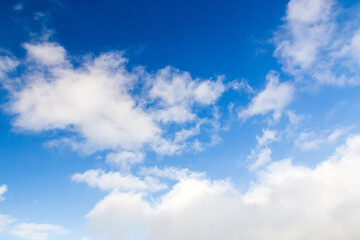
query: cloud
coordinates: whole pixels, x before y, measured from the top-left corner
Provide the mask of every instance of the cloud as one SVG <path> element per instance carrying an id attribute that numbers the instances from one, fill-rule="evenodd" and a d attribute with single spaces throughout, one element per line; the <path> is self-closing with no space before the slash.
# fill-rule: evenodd
<path id="1" fill-rule="evenodd" d="M 90 187 L 97 187 L 101 189 L 110 191 L 115 190 L 123 191 L 148 192 L 154 192 L 162 190 L 167 188 L 167 185 L 160 183 L 157 179 L 150 177 L 145 177 L 144 180 L 130 174 L 122 174 L 119 172 L 106 172 L 102 170 L 98 169 L 92 169 L 94 170 L 89 170 L 81 174 L 79 173 L 74 174 L 71 178 L 74 181 L 79 182 L 83 182 L 87 183 Z"/>
<path id="2" fill-rule="evenodd" d="M 270 148 L 266 147 L 265 148 L 255 149 L 257 150 L 252 150 L 251 154 L 247 157 L 247 160 L 254 161 L 253 163 L 249 165 L 249 169 L 250 171 L 254 171 L 265 165 L 270 162 L 271 162 L 272 158 L 271 157 L 272 152 Z"/>
<path id="3" fill-rule="evenodd" d="M 356 239 L 360 237 L 358 223 L 360 212 L 360 192 L 357 184 L 360 180 L 360 135 L 347 138 L 346 144 L 338 148 L 330 158 L 320 163 L 313 169 L 305 166 L 295 165 L 288 159 L 275 162 L 262 171 L 258 172 L 258 180 L 251 184 L 249 190 L 243 193 L 228 181 L 214 181 L 204 178 L 183 178 L 167 193 L 155 200 L 149 199 L 140 193 L 125 193 L 114 191 L 98 203 L 87 216 L 89 221 L 87 227 L 89 237 L 94 240 L 137 239 L 158 240 L 173 239 L 183 240 L 252 239 L 256 240 L 267 239 L 290 239 L 299 240 L 313 238 L 320 239 Z"/>
<path id="4" fill-rule="evenodd" d="M 15 69 L 19 63 L 19 62 L 12 58 L 13 57 L 5 56 L 0 56 L 0 80 L 3 80 L 6 76 L 7 73 Z"/>
<path id="5" fill-rule="evenodd" d="M 26 43 L 23 45 L 27 52 L 27 57 L 31 60 L 35 61 L 40 64 L 47 65 L 58 65 L 65 64 L 67 63 L 65 59 L 66 57 L 66 52 L 64 48 L 58 44 L 53 42 L 43 42 L 41 43 L 34 44 Z"/>
<path id="6" fill-rule="evenodd" d="M 254 93 L 254 92 L 253 88 L 249 85 L 248 81 L 244 79 L 240 79 L 242 80 L 235 80 L 227 84 L 228 87 L 240 92 L 243 91 L 250 94 Z"/>
<path id="7" fill-rule="evenodd" d="M 279 138 L 277 131 L 273 130 L 266 129 L 264 130 L 263 128 L 263 135 L 261 136 L 256 136 L 257 142 L 257 146 L 253 149 L 251 150 L 251 154 L 247 157 L 247 161 L 251 161 L 252 162 L 249 166 L 249 170 L 252 171 L 258 170 L 260 168 L 271 162 L 272 158 L 271 157 L 272 152 L 268 145 L 277 140 L 278 142 Z"/>
<path id="8" fill-rule="evenodd" d="M 359 78 L 360 74 L 359 70 L 359 46 L 358 42 L 360 29 L 357 24 L 360 16 L 358 13 L 357 6 L 349 9 L 342 9 L 336 1 L 332 0 L 292 0 L 288 3 L 286 14 L 284 18 L 284 23 L 275 34 L 274 41 L 276 48 L 274 55 L 279 59 L 283 66 L 284 71 L 293 75 L 299 81 L 313 86 L 314 83 L 321 84 L 340 85 L 338 86 L 359 84 Z"/>
<path id="9" fill-rule="evenodd" d="M 4 200 L 5 199 L 2 195 L 7 191 L 7 185 L 1 185 L 0 188 L 0 201 Z"/>
<path id="10" fill-rule="evenodd" d="M 68 233 L 68 231 L 60 226 L 57 225 L 47 224 L 23 223 L 19 223 L 21 224 L 16 225 L 12 228 L 11 233 L 13 235 L 19 237 L 23 239 L 34 240 L 46 240 L 51 236 L 60 235 L 64 235 Z"/>
<path id="11" fill-rule="evenodd" d="M 48 224 L 39 224 L 33 223 L 21 222 L 16 219 L 12 218 L 11 216 L 7 215 L 0 214 L 0 234 L 5 236 L 6 235 L 10 235 L 15 236 L 22 239 L 31 240 L 46 240 L 53 236 L 60 235 L 68 234 L 69 231 L 62 227 L 58 225 Z M 1 196 L 8 190 L 6 185 L 2 185 L 0 188 L 0 201 L 5 199 Z"/>
<path id="12" fill-rule="evenodd" d="M 307 151 L 311 150 L 315 150 L 319 148 L 322 145 L 335 142 L 340 137 L 348 130 L 342 128 L 338 128 L 327 134 L 325 133 L 311 131 L 309 132 L 301 132 L 299 138 L 296 139 L 295 144 L 303 150 L 307 150 Z"/>
<path id="13" fill-rule="evenodd" d="M 180 71 L 169 66 L 158 71 L 152 80 L 152 86 L 149 92 L 149 95 L 152 100 L 158 100 L 160 101 L 159 105 L 163 108 L 153 113 L 156 115 L 157 120 L 164 122 L 172 122 L 181 123 L 189 121 L 192 121 L 197 117 L 190 111 L 193 104 L 208 105 L 213 104 L 222 94 L 225 90 L 225 87 L 222 82 L 222 77 L 219 77 L 216 82 L 209 80 L 200 81 L 200 79 L 192 79 L 189 73 Z"/>
<path id="14" fill-rule="evenodd" d="M 241 118 L 247 118 L 256 115 L 264 115 L 270 112 L 273 112 L 273 116 L 275 120 L 280 118 L 283 110 L 289 105 L 293 98 L 294 91 L 294 87 L 289 83 L 285 82 L 281 83 L 279 81 L 279 76 L 272 71 L 266 76 L 268 82 L 264 90 L 254 97 L 251 102 L 247 109 L 240 111 L 238 115 Z"/>
<path id="15" fill-rule="evenodd" d="M 183 127 L 197 126 L 203 119 L 197 116 L 196 109 L 202 109 L 215 104 L 225 90 L 221 76 L 215 82 L 211 79 L 203 80 L 198 78 L 193 79 L 188 72 L 184 72 L 172 67 L 166 67 L 153 73 L 147 73 L 142 66 L 134 67 L 130 72 L 126 65 L 129 60 L 124 57 L 122 52 L 112 51 L 95 56 L 88 55 L 78 59 L 76 66 L 71 61 L 76 59 L 69 55 L 63 47 L 57 42 L 44 42 L 22 44 L 28 53 L 26 59 L 19 62 L 24 70 L 19 69 L 18 81 L 4 81 L 9 85 L 10 100 L 7 106 L 7 111 L 14 115 L 13 126 L 21 130 L 37 132 L 60 130 L 64 133 L 63 138 L 52 141 L 53 145 L 61 143 L 69 144 L 73 149 L 78 150 L 86 154 L 91 154 L 97 151 L 110 150 L 118 156 L 116 162 L 114 155 L 109 156 L 109 161 L 130 165 L 142 158 L 124 157 L 125 153 L 136 152 L 140 154 L 143 148 L 147 146 L 159 154 L 168 155 L 177 153 L 186 146 L 186 138 L 173 138 L 183 132 Z M 10 63 L 10 58 L 3 57 L 0 62 L 0 70 L 7 70 L 13 67 Z M 178 129 L 179 133 L 173 130 L 169 133 L 169 124 L 180 124 L 184 124 L 173 129 Z M 200 134 L 200 128 L 195 134 Z M 213 118 L 208 115 L 206 119 Z"/>
<path id="16" fill-rule="evenodd" d="M 131 166 L 142 162 L 144 161 L 144 156 L 142 153 L 138 153 L 132 152 L 125 151 L 117 153 L 112 153 L 108 154 L 106 158 L 106 162 L 119 166 L 123 169 L 127 169 Z"/>
<path id="17" fill-rule="evenodd" d="M 263 135 L 261 137 L 257 136 L 256 135 L 257 142 L 258 140 L 258 145 L 261 146 L 267 145 L 274 141 L 278 140 L 277 131 L 273 130 L 265 129 L 267 130 L 263 130 Z"/>

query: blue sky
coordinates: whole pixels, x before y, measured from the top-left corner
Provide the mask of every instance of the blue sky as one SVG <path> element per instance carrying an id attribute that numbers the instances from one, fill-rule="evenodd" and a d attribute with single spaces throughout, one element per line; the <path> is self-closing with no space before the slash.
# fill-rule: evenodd
<path id="1" fill-rule="evenodd" d="M 1 101 L 0 132 L 0 239 L 50 240 L 55 239 L 86 240 L 245 239 L 359 239 L 360 193 L 358 187 L 360 168 L 360 95 L 360 27 L 359 2 L 351 0 L 229 1 L 40 1 L 1 1 L 0 6 L 0 97 Z"/>

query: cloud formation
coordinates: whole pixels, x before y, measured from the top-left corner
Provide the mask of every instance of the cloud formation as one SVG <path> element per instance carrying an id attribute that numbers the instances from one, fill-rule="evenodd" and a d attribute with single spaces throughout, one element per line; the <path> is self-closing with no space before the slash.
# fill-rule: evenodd
<path id="1" fill-rule="evenodd" d="M 252 239 L 256 240 L 267 239 L 290 239 L 301 240 L 310 238 L 323 239 L 343 239 L 348 240 L 360 238 L 359 222 L 360 206 L 360 192 L 356 183 L 360 181 L 358 172 L 360 171 L 360 136 L 356 135 L 348 138 L 345 144 L 337 149 L 335 153 L 327 160 L 320 163 L 313 169 L 299 165 L 295 165 L 288 159 L 275 162 L 262 171 L 258 172 L 258 180 L 252 184 L 247 192 L 242 193 L 228 181 L 213 181 L 206 178 L 182 178 L 171 190 L 156 201 L 150 200 L 140 193 L 126 193 L 115 191 L 110 194 L 100 201 L 88 215 L 89 239 L 99 240 L 134 239 L 160 240 L 165 239 L 191 240 L 234 239 Z"/>
<path id="2" fill-rule="evenodd" d="M 279 59 L 283 66 L 284 71 L 291 74 L 299 81 L 313 86 L 313 84 L 325 84 L 341 86 L 359 84 L 360 71 L 358 70 L 360 65 L 359 56 L 359 35 L 360 28 L 357 24 L 360 18 L 357 6 L 350 9 L 344 9 L 335 0 L 292 0 L 288 3 L 286 14 L 284 18 L 284 23 L 275 34 L 274 41 L 276 48 L 274 55 Z"/>
<path id="3" fill-rule="evenodd" d="M 145 147 L 149 147 L 158 154 L 169 155 L 177 153 L 186 146 L 186 142 L 191 135 L 183 138 L 176 138 L 182 131 L 184 127 L 202 126 L 198 123 L 209 120 L 199 118 L 196 111 L 215 104 L 225 90 L 221 76 L 215 81 L 211 79 L 203 80 L 198 78 L 193 79 L 188 72 L 184 72 L 169 66 L 154 73 L 147 73 L 142 66 L 134 67 L 131 71 L 126 68 L 127 61 L 122 52 L 112 51 L 101 54 L 95 57 L 89 55 L 82 58 L 75 66 L 72 58 L 61 45 L 55 42 L 39 42 L 22 44 L 28 53 L 23 61 L 18 61 L 25 70 L 20 72 L 17 83 L 4 79 L 3 83 L 9 85 L 11 96 L 7 107 L 9 112 L 15 115 L 13 126 L 26 131 L 39 132 L 53 130 L 62 130 L 67 134 L 61 139 L 57 139 L 51 144 L 67 143 L 75 149 L 88 154 L 104 150 L 110 150 L 117 154 L 108 157 L 109 162 L 116 162 L 124 167 L 142 161 L 141 150 Z M 0 70 L 4 76 L 9 71 L 16 67 L 15 62 L 8 57 L 2 57 L 0 63 Z M 179 132 L 167 132 L 169 124 L 181 124 Z M 136 156 L 129 156 L 132 151 Z M 199 130 L 193 134 L 200 134 Z"/>

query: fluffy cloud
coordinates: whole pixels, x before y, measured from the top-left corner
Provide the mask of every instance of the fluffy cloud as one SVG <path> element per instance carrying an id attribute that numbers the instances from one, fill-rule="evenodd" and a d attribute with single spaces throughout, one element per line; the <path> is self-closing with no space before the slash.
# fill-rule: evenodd
<path id="1" fill-rule="evenodd" d="M 264 90 L 254 97 L 251 102 L 247 109 L 243 110 L 238 114 L 240 118 L 245 118 L 260 114 L 263 115 L 273 111 L 273 116 L 275 120 L 279 119 L 281 115 L 283 110 L 289 105 L 293 98 L 294 91 L 294 87 L 289 83 L 285 82 L 281 83 L 279 81 L 279 76 L 272 71 L 266 77 L 268 82 Z"/>
<path id="2" fill-rule="evenodd" d="M 125 193 L 114 191 L 99 202 L 87 216 L 89 220 L 88 227 L 90 239 L 112 240 L 119 239 L 152 239 L 156 240 L 169 239 L 188 240 L 237 239 L 291 239 L 300 240 L 312 238 L 321 239 L 356 239 L 360 237 L 359 223 L 360 207 L 360 192 L 357 184 L 360 180 L 360 136 L 352 136 L 327 160 L 320 163 L 313 169 L 303 166 L 295 165 L 289 160 L 274 162 L 258 174 L 258 180 L 251 185 L 248 191 L 243 194 L 228 181 L 214 181 L 204 178 L 183 178 L 166 194 L 154 201 L 139 193 Z"/>
<path id="3" fill-rule="evenodd" d="M 43 43 L 32 44 L 26 43 L 25 42 L 24 47 L 27 51 L 27 56 L 31 62 L 31 60 L 33 60 L 41 64 L 46 65 L 54 65 L 65 64 L 66 62 L 65 58 L 66 56 L 66 52 L 64 48 L 56 43 L 50 42 L 45 42 Z"/>
<path id="4" fill-rule="evenodd" d="M 27 70 L 20 72 L 18 82 L 12 84 L 10 100 L 8 104 L 8 111 L 16 116 L 12 124 L 22 130 L 38 132 L 52 130 L 65 130 L 65 137 L 52 142 L 53 144 L 61 142 L 69 144 L 75 149 L 89 154 L 104 150 L 113 150 L 115 155 L 108 156 L 108 161 L 126 165 L 141 162 L 142 156 L 129 156 L 129 152 L 140 152 L 143 147 L 148 146 L 160 154 L 174 154 L 181 150 L 186 144 L 180 141 L 170 138 L 177 133 L 167 132 L 168 124 L 188 123 L 197 125 L 201 119 L 197 116 L 195 108 L 203 108 L 215 103 L 225 90 L 221 77 L 216 81 L 210 80 L 193 79 L 190 74 L 171 67 L 167 67 L 154 73 L 148 73 L 141 67 L 135 67 L 131 72 L 126 68 L 127 59 L 123 57 L 123 53 L 114 51 L 100 54 L 96 57 L 86 56 L 75 66 L 64 48 L 55 42 L 23 43 L 28 55 L 25 60 L 19 63 Z M 0 63 L 0 71 L 10 70 L 10 58 L 3 58 Z"/>
<path id="5" fill-rule="evenodd" d="M 68 231 L 60 226 L 57 225 L 47 224 L 23 223 L 22 223 L 13 227 L 11 231 L 11 234 L 20 238 L 30 240 L 46 240 L 51 236 L 59 235 L 63 235 L 68 233 Z"/>
<path id="6" fill-rule="evenodd" d="M 216 82 L 210 80 L 200 81 L 200 79 L 192 79 L 189 73 L 180 71 L 169 66 L 157 72 L 149 93 L 151 99 L 155 100 L 159 100 L 162 107 L 159 111 L 154 112 L 157 119 L 163 122 L 174 122 L 181 123 L 194 120 L 196 116 L 191 111 L 191 106 L 196 103 L 203 105 L 209 105 L 215 102 L 222 94 L 225 90 L 225 87 L 222 82 L 222 77 L 219 77 Z"/>
<path id="7" fill-rule="evenodd" d="M 281 26 L 280 30 L 275 33 L 274 41 L 276 46 L 275 55 L 281 62 L 285 71 L 292 74 L 297 80 L 311 84 L 315 83 L 337 85 L 358 84 L 360 75 L 359 68 L 359 40 L 359 28 L 358 23 L 359 15 L 355 8 L 350 10 L 341 9 L 335 0 L 292 0 L 288 3 L 286 15 L 284 18 L 285 23 Z"/>

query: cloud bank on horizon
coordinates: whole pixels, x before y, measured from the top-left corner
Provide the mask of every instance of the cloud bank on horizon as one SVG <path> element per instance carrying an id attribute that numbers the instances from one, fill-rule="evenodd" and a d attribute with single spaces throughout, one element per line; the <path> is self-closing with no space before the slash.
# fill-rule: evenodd
<path id="1" fill-rule="evenodd" d="M 356 133 L 357 123 L 349 121 L 344 124 L 302 127 L 308 117 L 294 111 L 298 96 L 309 96 L 329 86 L 333 89 L 355 89 L 360 82 L 360 34 L 358 6 L 344 8 L 334 0 L 290 0 L 281 26 L 277 28 L 271 41 L 274 45 L 273 57 L 278 61 L 282 72 L 268 69 L 262 87 L 255 89 L 245 81 L 227 79 L 226 74 L 208 78 L 194 77 L 191 73 L 169 65 L 152 71 L 141 65 L 133 65 L 124 52 L 114 50 L 93 54 L 73 55 L 51 36 L 35 37 L 21 45 L 25 53 L 25 57 L 17 57 L 7 51 L 0 51 L 0 80 L 7 97 L 3 107 L 4 112 L 11 116 L 11 124 L 16 133 L 40 136 L 47 133 L 52 137 L 44 140 L 46 146 L 56 149 L 61 146 L 82 156 L 100 156 L 101 162 L 82 171 L 74 169 L 68 181 L 75 185 L 82 183 L 100 190 L 102 196 L 84 218 L 85 231 L 79 230 L 83 240 L 126 240 L 145 239 L 149 240 L 276 239 L 356 239 L 360 237 L 360 191 L 357 185 L 360 180 L 360 133 Z M 256 145 L 251 147 L 241 164 L 251 176 L 240 186 L 231 178 L 213 178 L 205 171 L 183 167 L 182 162 L 156 161 L 150 158 L 175 158 L 185 154 L 205 152 L 224 141 L 226 133 L 246 124 L 260 126 L 261 134 L 244 137 L 256 139 Z M 0 234 L 17 239 L 42 240 L 64 238 L 74 239 L 70 222 L 68 226 L 24 220 L 0 213 Z M 326 148 L 332 148 L 330 157 L 321 157 L 308 165 L 306 153 Z M 0 187 L 0 205 L 13 200 L 6 196 L 11 189 L 5 181 Z M 249 100 L 241 105 L 230 99 L 234 92 L 248 94 Z M 284 142 L 292 146 L 285 157 L 280 157 L 278 145 Z M 16 12 L 24 11 L 26 4 L 18 3 L 13 7 Z M 335 105 L 331 114 L 338 110 Z"/>

